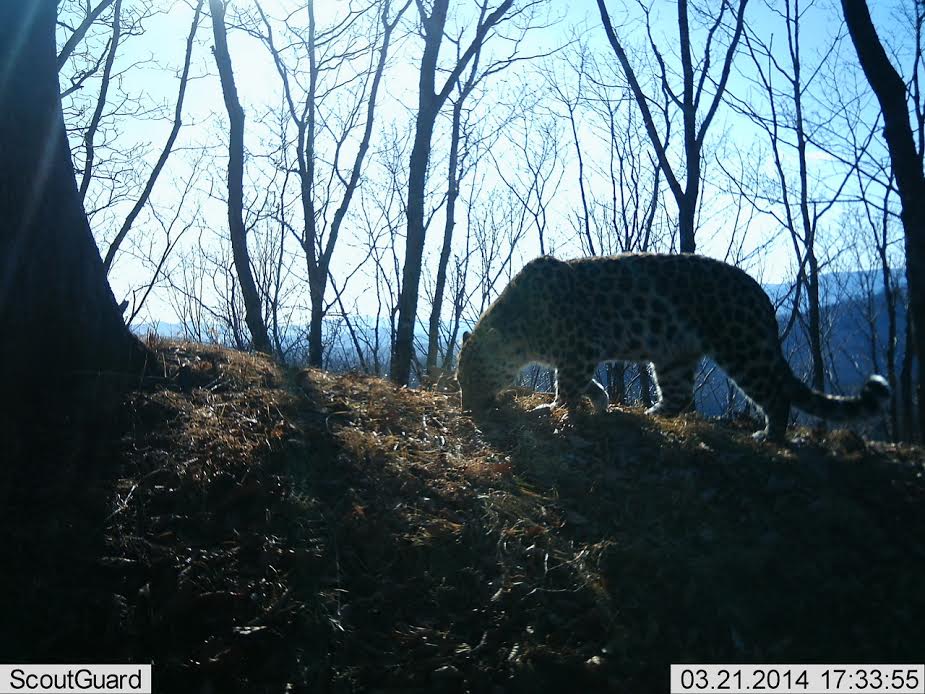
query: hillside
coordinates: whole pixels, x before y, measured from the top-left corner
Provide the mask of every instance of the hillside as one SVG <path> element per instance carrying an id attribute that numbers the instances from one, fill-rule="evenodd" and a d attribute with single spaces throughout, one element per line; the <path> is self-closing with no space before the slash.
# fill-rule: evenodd
<path id="1" fill-rule="evenodd" d="M 524 412 L 539 396 L 519 398 L 481 422 L 462 414 L 454 394 L 398 389 L 379 379 L 314 371 L 288 372 L 262 357 L 212 347 L 159 342 L 160 373 L 89 434 L 86 423 L 56 421 L 29 441 L 6 437 L 24 478 L 8 472 L 2 500 L 4 627 L 0 644 L 6 662 L 153 661 L 156 691 L 238 692 L 461 691 L 483 692 L 600 691 L 665 692 L 670 662 L 919 662 L 925 637 L 925 458 L 920 450 L 867 442 L 852 433 L 799 431 L 802 442 L 783 448 L 751 442 L 752 422 L 729 427 L 693 416 L 669 422 L 622 410 L 580 418 L 570 429 Z"/>

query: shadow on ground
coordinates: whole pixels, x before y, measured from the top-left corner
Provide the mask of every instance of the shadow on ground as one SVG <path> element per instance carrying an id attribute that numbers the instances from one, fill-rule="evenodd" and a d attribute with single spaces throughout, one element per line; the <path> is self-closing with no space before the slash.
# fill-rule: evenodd
<path id="1" fill-rule="evenodd" d="M 670 662 L 872 662 L 887 655 L 899 662 L 912 662 L 925 638 L 925 596 L 914 587 L 925 566 L 921 529 L 925 523 L 922 457 L 898 460 L 894 449 L 869 444 L 847 431 L 821 436 L 802 431 L 807 440 L 781 448 L 752 442 L 746 429 L 733 432 L 690 415 L 679 420 L 655 420 L 636 413 L 611 412 L 603 416 L 581 418 L 568 433 L 552 436 L 556 421 L 531 424 L 521 429 L 487 422 L 483 430 L 498 446 L 514 446 L 514 466 L 543 493 L 553 495 L 570 523 L 559 531 L 568 541 L 593 553 L 605 603 L 612 621 L 605 648 L 615 657 L 615 673 L 635 671 L 654 687 Z"/>

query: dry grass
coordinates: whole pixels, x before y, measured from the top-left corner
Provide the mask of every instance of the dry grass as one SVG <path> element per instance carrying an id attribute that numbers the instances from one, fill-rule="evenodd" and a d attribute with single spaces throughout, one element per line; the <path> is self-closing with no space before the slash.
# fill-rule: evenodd
<path id="1" fill-rule="evenodd" d="M 86 539 L 69 551 L 85 558 L 76 589 L 49 603 L 47 619 L 21 618 L 44 642 L 43 656 L 77 654 L 108 660 L 154 660 L 158 685 L 168 691 L 665 691 L 669 662 L 910 662 L 919 659 L 925 636 L 923 455 L 918 449 L 871 444 L 847 432 L 802 432 L 805 442 L 786 448 L 754 444 L 747 428 L 728 428 L 691 416 L 676 420 L 653 420 L 636 411 L 617 410 L 567 423 L 525 412 L 543 398 L 522 396 L 478 422 L 461 413 L 453 393 L 400 390 L 378 379 L 313 371 L 286 373 L 263 357 L 195 345 L 162 343 L 162 371 L 150 386 L 128 396 L 121 436 L 110 454 L 120 473 L 96 481 L 99 526 L 84 524 L 81 535 L 103 528 L 104 541 Z M 46 514 L 16 534 L 21 549 L 29 532 L 55 543 Z M 7 589 L 34 567 L 35 555 L 16 561 Z M 57 583 L 42 579 L 24 604 L 36 604 Z M 81 506 L 70 511 L 79 519 L 93 516 Z M 54 610 L 60 614 L 56 631 L 48 626 Z"/>

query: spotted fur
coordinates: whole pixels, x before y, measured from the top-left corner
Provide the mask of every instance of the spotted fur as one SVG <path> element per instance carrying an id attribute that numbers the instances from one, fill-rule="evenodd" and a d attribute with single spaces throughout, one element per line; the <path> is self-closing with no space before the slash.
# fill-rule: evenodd
<path id="1" fill-rule="evenodd" d="M 562 261 L 546 256 L 530 261 L 486 311 L 460 351 L 457 374 L 465 409 L 482 410 L 491 405 L 499 391 L 510 385 L 524 363 L 537 362 L 556 368 L 556 394 L 552 405 L 573 408 L 582 396 L 590 396 L 599 412 L 609 405 L 605 389 L 592 378 L 599 362 L 613 360 L 653 362 L 660 400 L 649 411 L 672 416 L 692 408 L 695 369 L 702 356 L 710 356 L 765 414 L 766 427 L 755 436 L 783 440 L 792 406 L 828 420 L 842 421 L 876 413 L 890 391 L 883 377 L 871 376 L 857 397 L 839 397 L 813 391 L 794 375 L 781 350 L 774 307 L 759 284 L 739 268 L 698 255 L 623 254 L 615 256 Z"/>

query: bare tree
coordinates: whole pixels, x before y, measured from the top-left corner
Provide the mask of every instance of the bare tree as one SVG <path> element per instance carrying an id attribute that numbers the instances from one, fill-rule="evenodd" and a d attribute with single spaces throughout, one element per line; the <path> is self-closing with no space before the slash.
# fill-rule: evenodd
<path id="1" fill-rule="evenodd" d="M 180 196 L 165 210 L 153 204 L 148 205 L 151 222 L 149 226 L 158 229 L 160 233 L 156 234 L 150 231 L 132 240 L 126 251 L 150 271 L 149 277 L 131 286 L 126 297 L 124 314 L 127 325 L 131 326 L 143 311 L 148 300 L 156 288 L 169 286 L 168 276 L 173 270 L 171 257 L 190 230 L 201 224 L 201 207 L 196 200 L 195 180 L 204 156 L 201 150 L 199 156 L 192 164 L 192 175 L 175 182 Z"/>
<path id="2" fill-rule="evenodd" d="M 883 134 L 889 150 L 893 173 L 902 207 L 901 217 L 905 235 L 906 269 L 912 325 L 906 328 L 913 330 L 918 364 L 918 423 L 920 432 L 925 432 L 925 368 L 925 300 L 925 174 L 923 164 L 925 119 L 920 101 L 915 104 L 920 138 L 917 146 L 914 138 L 909 116 L 908 94 L 905 82 L 890 61 L 876 32 L 865 0 L 841 0 L 842 9 L 863 70 L 881 106 L 884 124 Z M 916 71 L 920 63 L 922 19 L 917 24 L 917 52 L 915 66 Z M 916 11 L 919 18 L 925 13 L 924 9 Z"/>
<path id="3" fill-rule="evenodd" d="M 695 73 L 687 0 L 678 0 L 677 5 L 682 83 L 680 96 L 671 86 L 671 72 L 653 38 L 649 21 L 650 7 L 644 7 L 650 47 L 659 66 L 661 88 L 670 98 L 670 103 L 680 110 L 683 123 L 683 142 L 686 178 L 683 188 L 675 168 L 671 166 L 668 153 L 670 142 L 658 132 L 649 104 L 651 98 L 646 95 L 630 62 L 623 44 L 614 29 L 604 0 L 596 0 L 609 42 L 622 68 L 640 112 L 659 163 L 678 208 L 680 252 L 696 252 L 696 215 L 701 185 L 701 159 L 706 135 L 725 92 L 733 59 L 743 31 L 745 11 L 748 0 L 738 0 L 736 7 L 728 0 L 721 1 L 719 10 L 709 23 L 702 56 L 696 63 L 700 68 L 699 78 Z M 711 75 L 712 55 L 721 34 L 730 29 L 725 24 L 727 13 L 731 15 L 732 26 L 718 80 Z M 698 122 L 702 100 L 705 95 L 709 100 L 706 111 Z M 709 84 L 713 89 L 712 97 L 704 91 Z"/>
<path id="4" fill-rule="evenodd" d="M 828 170 L 814 175 L 809 160 L 811 149 L 821 137 L 820 130 L 807 113 L 811 95 L 819 83 L 822 69 L 836 52 L 841 40 L 840 35 L 824 47 L 817 65 L 810 65 L 803 54 L 802 35 L 803 19 L 814 7 L 814 1 L 785 0 L 767 8 L 782 19 L 786 36 L 785 56 L 779 56 L 772 45 L 764 42 L 746 28 L 745 40 L 754 68 L 754 80 L 767 103 L 767 112 L 763 114 L 751 96 L 733 99 L 734 107 L 759 127 L 767 137 L 772 151 L 776 182 L 768 193 L 740 190 L 760 212 L 771 215 L 789 234 L 796 261 L 797 277 L 791 314 L 784 331 L 786 337 L 800 318 L 804 302 L 806 310 L 805 330 L 809 345 L 812 385 L 818 390 L 824 390 L 827 370 L 824 354 L 820 276 L 823 268 L 819 255 L 818 238 L 824 217 L 843 199 L 843 190 L 852 177 L 874 134 L 872 127 L 863 130 L 859 119 L 853 119 L 848 128 L 854 136 L 859 128 L 867 134 L 855 149 L 853 160 L 844 162 L 844 171 L 835 174 Z M 822 119 L 847 118 L 847 106 L 842 105 L 838 114 L 827 113 Z M 786 164 L 792 159 L 791 152 L 796 155 L 796 170 Z"/>
<path id="5" fill-rule="evenodd" d="M 475 86 L 475 76 L 477 68 L 477 55 L 472 70 L 464 85 L 460 85 L 458 96 L 453 103 L 450 130 L 449 160 L 447 174 L 447 191 L 443 242 L 439 259 L 430 316 L 428 324 L 428 343 L 426 361 L 426 373 L 430 379 L 436 380 L 439 375 L 437 364 L 441 316 L 449 261 L 452 250 L 453 234 L 456 222 L 455 212 L 460 190 L 460 183 L 466 172 L 466 150 L 460 155 L 460 142 L 462 135 L 462 113 L 465 100 Z"/>
<path id="6" fill-rule="evenodd" d="M 506 162 L 493 157 L 497 173 L 502 182 L 515 197 L 533 222 L 541 255 L 546 255 L 548 251 L 547 236 L 550 224 L 550 204 L 562 181 L 564 173 L 564 156 L 561 133 L 553 117 L 537 117 L 538 104 L 525 104 L 522 111 L 524 115 L 520 124 L 514 123 L 504 131 L 507 146 L 511 148 L 520 163 L 519 167 L 509 167 Z"/>
<path id="7" fill-rule="evenodd" d="M 466 48 L 447 71 L 447 76 L 442 85 L 437 86 L 438 59 L 445 32 L 450 0 L 434 0 L 429 9 L 422 0 L 416 0 L 424 44 L 420 65 L 418 106 L 416 111 L 415 134 L 409 165 L 407 200 L 407 222 L 406 245 L 396 338 L 391 367 L 391 379 L 399 384 L 408 384 L 414 352 L 414 337 L 425 237 L 425 190 L 433 133 L 437 116 L 472 58 L 486 40 L 493 28 L 503 20 L 513 5 L 514 0 L 503 0 L 491 11 L 488 2 L 481 2 L 473 37 Z"/>
<path id="8" fill-rule="evenodd" d="M 586 86 L 588 79 L 588 65 L 589 57 L 587 47 L 580 44 L 572 69 L 565 80 L 560 80 L 551 75 L 547 76 L 547 83 L 556 101 L 564 108 L 574 150 L 576 167 L 575 172 L 578 186 L 581 209 L 576 212 L 577 219 L 573 224 L 584 252 L 592 256 L 597 255 L 591 229 L 592 224 L 585 156 L 579 133 L 579 109 L 585 96 Z"/>
<path id="9" fill-rule="evenodd" d="M 598 60 L 594 52 L 582 42 L 574 42 L 572 49 L 566 52 L 565 70 L 544 69 L 545 81 L 571 139 L 579 195 L 570 219 L 581 252 L 588 255 L 640 252 L 669 248 L 671 239 L 662 221 L 661 168 L 653 152 L 644 126 L 620 71 L 612 62 Z M 605 379 L 612 402 L 625 402 L 628 366 L 621 362 L 608 364 Z M 649 404 L 650 380 L 647 365 L 640 364 L 637 369 L 642 399 Z M 665 116 L 664 133 L 671 134 L 671 121 Z M 668 115 L 664 103 L 658 108 L 662 116 Z"/>
<path id="10" fill-rule="evenodd" d="M 160 154 L 149 174 L 146 182 L 140 194 L 125 218 L 116 235 L 110 244 L 104 259 L 104 266 L 107 273 L 111 270 L 116 254 L 138 216 L 149 200 L 155 185 L 171 154 L 182 124 L 183 106 L 190 73 L 190 66 L 195 37 L 199 26 L 201 11 L 204 0 L 197 0 L 191 25 L 187 38 L 185 54 L 180 79 L 171 129 Z M 117 0 L 117 7 L 122 1 Z"/>
<path id="11" fill-rule="evenodd" d="M 585 98 L 587 106 L 596 117 L 595 126 L 607 144 L 608 156 L 604 178 L 608 185 L 608 195 L 592 202 L 592 208 L 601 210 L 594 217 L 594 236 L 601 253 L 646 252 L 671 246 L 671 233 L 667 233 L 661 196 L 661 167 L 645 145 L 645 136 L 635 112 L 628 109 L 625 101 L 611 98 L 608 82 L 601 74 L 591 79 L 593 88 Z M 619 362 L 607 365 L 606 384 L 611 402 L 625 403 L 627 392 L 627 363 Z M 636 364 L 641 402 L 648 408 L 652 403 L 652 381 L 648 363 Z M 670 131 L 670 124 L 665 122 L 666 133 Z"/>
<path id="12" fill-rule="evenodd" d="M 225 22 L 225 6 L 223 0 L 210 0 L 210 6 L 215 44 L 214 53 L 221 81 L 224 100 L 229 118 L 228 203 L 228 220 L 235 268 L 240 285 L 245 307 L 245 318 L 255 350 L 267 352 L 272 350 L 261 309 L 261 302 L 253 276 L 247 244 L 247 233 L 243 218 L 244 130 L 245 114 L 238 98 L 228 46 Z"/>
<path id="13" fill-rule="evenodd" d="M 123 205 L 137 197 L 143 167 L 139 165 L 148 157 L 148 143 L 129 134 L 138 119 L 159 119 L 163 117 L 161 104 L 151 101 L 136 76 L 141 68 L 150 68 L 156 64 L 154 59 L 131 49 L 131 41 L 147 33 L 148 21 L 158 13 L 153 0 L 105 3 L 95 6 L 70 0 L 59 2 L 59 29 L 65 43 L 59 55 L 59 75 L 63 109 L 82 201 L 97 239 L 105 239 L 113 226 L 118 227 Z"/>
<path id="14" fill-rule="evenodd" d="M 367 260 L 367 284 L 360 291 L 373 304 L 370 317 L 356 315 L 353 319 L 359 343 L 357 359 L 369 373 L 387 375 L 389 361 L 394 345 L 401 281 L 401 264 L 398 250 L 405 219 L 404 205 L 407 180 L 407 161 L 409 133 L 400 131 L 393 123 L 385 132 L 381 143 L 371 160 L 372 174 L 360 191 L 356 221 L 359 232 L 357 246 Z"/>
<path id="15" fill-rule="evenodd" d="M 383 0 L 358 10 L 351 7 L 329 26 L 319 28 L 315 14 L 315 2 L 307 2 L 307 26 L 296 26 L 289 17 L 286 22 L 288 39 L 283 46 L 277 45 L 272 22 L 258 3 L 262 31 L 252 30 L 265 44 L 271 55 L 282 84 L 288 115 L 296 130 L 296 151 L 294 163 L 299 181 L 299 197 L 302 209 L 302 227 L 295 235 L 305 255 L 311 304 L 309 331 L 309 364 L 322 365 L 324 320 L 332 258 L 344 223 L 360 181 L 372 137 L 379 91 L 388 59 L 394 32 L 411 0 L 403 0 L 394 9 L 391 0 Z M 361 130 L 352 164 L 345 173 L 339 170 L 338 163 L 356 129 Z M 324 182 L 319 168 L 325 157 L 320 140 L 327 132 L 333 139 L 329 156 L 334 163 L 328 173 L 329 180 Z M 346 67 L 357 63 L 364 54 L 369 57 L 369 68 L 353 78 L 345 78 Z M 373 40 L 366 39 L 371 29 L 358 23 L 372 10 L 376 13 Z M 330 199 L 332 179 L 340 182 L 339 200 Z M 323 212 L 328 208 L 335 209 L 328 228 Z M 300 66 L 304 62 L 307 66 L 304 82 Z"/>
<path id="16" fill-rule="evenodd" d="M 100 92 L 94 112 L 84 136 L 84 148 L 85 154 L 84 165 L 78 190 L 81 200 L 85 198 L 92 176 L 94 157 L 94 139 L 105 107 L 107 103 L 107 96 L 112 74 L 112 69 L 119 45 L 122 30 L 121 17 L 122 0 L 115 0 L 112 24 L 112 35 L 106 57 L 102 75 Z"/>
<path id="17" fill-rule="evenodd" d="M 447 279 L 448 267 L 452 249 L 456 224 L 456 207 L 462 181 L 477 163 L 480 156 L 490 149 L 506 128 L 508 118 L 503 116 L 485 124 L 487 114 L 483 110 L 474 116 L 473 112 L 479 110 L 480 100 L 473 97 L 473 92 L 490 78 L 498 74 L 519 60 L 515 50 L 503 57 L 480 64 L 484 44 L 480 44 L 475 51 L 465 78 L 461 77 L 457 85 L 455 96 L 451 96 L 450 139 L 443 241 L 439 257 L 430 316 L 428 323 L 428 340 L 426 362 L 426 373 L 435 380 L 443 370 L 438 367 L 440 325 Z M 478 134 L 472 120 L 478 120 L 482 125 L 482 133 Z M 457 43 L 457 61 L 461 46 Z M 471 107 L 467 101 L 476 101 Z"/>

